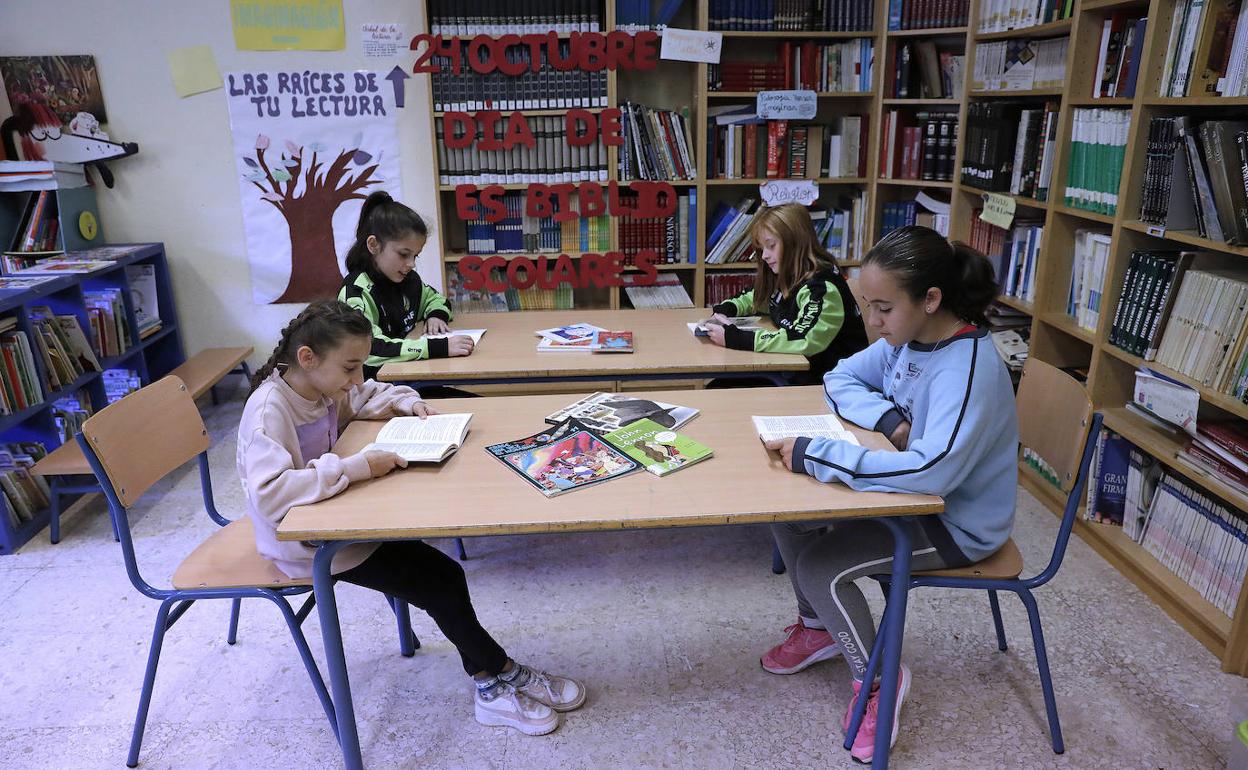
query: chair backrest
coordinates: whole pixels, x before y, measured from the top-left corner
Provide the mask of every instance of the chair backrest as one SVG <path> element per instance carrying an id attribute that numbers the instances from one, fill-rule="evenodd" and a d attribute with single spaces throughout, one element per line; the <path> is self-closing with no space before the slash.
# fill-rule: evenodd
<path id="1" fill-rule="evenodd" d="M 1050 562 L 1042 572 L 1024 582 L 1030 587 L 1042 585 L 1055 575 L 1062 562 L 1083 493 L 1101 424 L 1101 415 L 1093 411 L 1093 405 L 1084 387 L 1072 377 L 1049 364 L 1030 358 L 1025 365 L 1016 400 L 1019 427 L 1020 443 L 1037 453 L 1056 473 L 1062 490 L 1066 495 L 1066 502 Z"/>
<path id="2" fill-rule="evenodd" d="M 862 300 L 857 279 L 853 278 L 846 278 L 846 282 L 852 294 L 862 316 L 866 333 L 868 344 L 874 343 L 879 337 L 878 333 L 867 323 L 868 311 Z"/>
<path id="3" fill-rule="evenodd" d="M 92 416 L 84 424 L 81 431 L 123 507 L 129 507 L 156 482 L 169 473 L 208 449 L 209 438 L 200 414 L 185 384 L 178 377 L 168 376 L 129 395 Z"/>

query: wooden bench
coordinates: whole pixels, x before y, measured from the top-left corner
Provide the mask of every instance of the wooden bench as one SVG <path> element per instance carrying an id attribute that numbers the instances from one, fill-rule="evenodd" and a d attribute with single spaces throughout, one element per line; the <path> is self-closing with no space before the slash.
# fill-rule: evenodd
<path id="1" fill-rule="evenodd" d="M 50 478 L 50 540 L 54 544 L 60 541 L 60 515 L 62 511 L 62 497 L 101 491 L 77 441 L 71 440 L 64 443 L 33 466 L 32 473 Z M 238 347 L 208 348 L 196 354 L 168 373 L 181 379 L 194 399 L 211 392 L 214 405 L 218 403 L 215 387 L 226 375 L 240 373 L 250 380 L 251 371 L 245 360 L 253 353 L 253 347 Z M 76 479 L 83 476 L 91 478 Z"/>

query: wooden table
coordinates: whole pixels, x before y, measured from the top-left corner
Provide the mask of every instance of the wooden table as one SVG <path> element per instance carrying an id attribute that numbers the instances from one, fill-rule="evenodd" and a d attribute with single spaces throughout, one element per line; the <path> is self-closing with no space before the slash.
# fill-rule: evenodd
<path id="1" fill-rule="evenodd" d="M 568 395 L 439 400 L 440 412 L 470 411 L 475 415 L 465 445 L 444 464 L 413 466 L 379 479 L 354 485 L 341 495 L 317 504 L 292 508 L 278 528 L 278 539 L 317 542 L 314 583 L 345 766 L 354 769 L 362 766 L 330 567 L 334 554 L 350 543 L 452 536 L 566 532 L 824 520 L 867 516 L 880 517 L 893 530 L 896 542 L 884 643 L 882 695 L 875 767 L 886 767 L 910 568 L 909 534 L 897 517 L 942 512 L 944 503 L 934 496 L 857 492 L 838 484 L 824 484 L 784 468 L 778 454 L 766 451 L 753 429 L 750 415 L 818 414 L 826 410 L 820 386 L 686 391 L 636 395 L 663 399 L 699 409 L 702 413 L 680 431 L 714 449 L 713 458 L 660 479 L 644 471 L 548 500 L 483 449 L 485 445 L 528 436 L 541 429 L 544 416 L 573 400 Z M 334 450 L 342 454 L 356 452 L 376 435 L 382 422 L 355 422 L 346 429 Z M 864 446 L 891 448 L 882 435 L 853 428 Z M 437 500 L 437 506 L 412 506 L 412 500 Z"/>
<path id="2" fill-rule="evenodd" d="M 452 328 L 488 330 L 471 356 L 390 363 L 382 366 L 377 376 L 379 380 L 409 383 L 413 385 L 511 383 L 558 381 L 691 379 L 715 377 L 767 377 L 779 385 L 786 384 L 783 374 L 807 371 L 810 365 L 804 355 L 761 353 L 724 348 L 692 335 L 685 324 L 709 317 L 709 309 L 666 310 L 571 310 L 465 314 L 456 317 Z M 611 330 L 634 332 L 634 354 L 598 354 L 586 352 L 538 353 L 536 330 L 583 322 Z M 419 337 L 420 327 L 412 334 Z"/>

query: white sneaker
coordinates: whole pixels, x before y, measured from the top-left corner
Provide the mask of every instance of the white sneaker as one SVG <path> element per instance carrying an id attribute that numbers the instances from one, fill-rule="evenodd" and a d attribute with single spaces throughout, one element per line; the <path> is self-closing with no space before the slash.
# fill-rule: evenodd
<path id="1" fill-rule="evenodd" d="M 527 735 L 544 735 L 554 731 L 560 724 L 560 715 L 547 705 L 539 702 L 520 692 L 510 685 L 500 681 L 485 697 L 479 689 L 475 696 L 475 718 L 482 725 L 512 727 Z"/>
<path id="2" fill-rule="evenodd" d="M 519 692 L 559 712 L 567 712 L 580 708 L 586 702 L 586 688 L 580 683 L 572 678 L 553 675 L 530 667 L 517 664 L 529 674 L 526 685 L 516 688 Z M 519 676 L 524 676 L 523 670 Z"/>

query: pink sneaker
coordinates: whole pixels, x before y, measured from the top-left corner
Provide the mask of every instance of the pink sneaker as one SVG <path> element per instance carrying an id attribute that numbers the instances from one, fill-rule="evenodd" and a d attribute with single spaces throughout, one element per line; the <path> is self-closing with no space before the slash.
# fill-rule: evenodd
<path id="1" fill-rule="evenodd" d="M 803 670 L 816 663 L 842 654 L 840 646 L 825 629 L 811 629 L 806 627 L 799 618 L 798 622 L 785 628 L 787 636 L 784 642 L 768 650 L 762 657 L 760 661 L 763 668 L 770 673 L 784 675 L 796 673 Z"/>
<path id="2" fill-rule="evenodd" d="M 873 685 L 864 716 L 851 749 L 851 756 L 856 760 L 863 763 L 870 763 L 873 758 L 878 719 L 879 695 L 879 685 Z M 895 745 L 898 736 L 900 710 L 909 690 L 911 674 L 908 668 L 903 663 L 900 668 L 898 680 L 898 692 L 894 709 L 890 747 Z M 850 701 L 843 723 L 847 733 L 854 702 L 862 686 L 861 682 L 853 681 L 854 698 Z"/>

